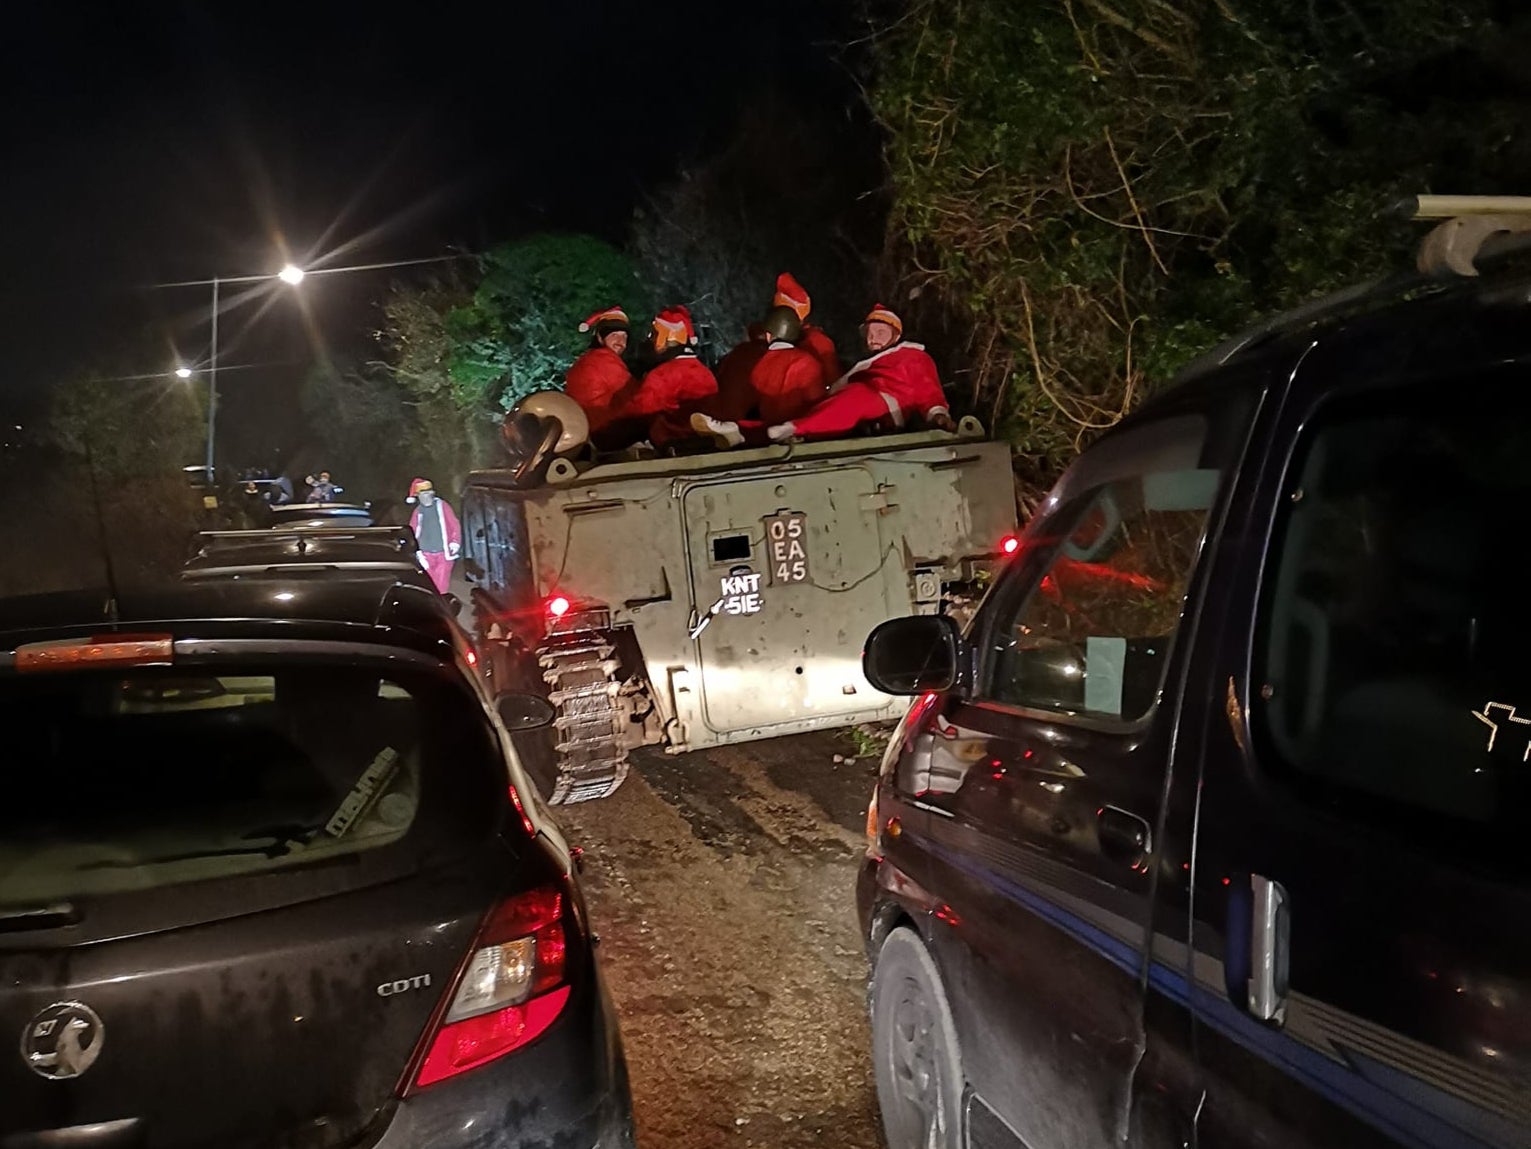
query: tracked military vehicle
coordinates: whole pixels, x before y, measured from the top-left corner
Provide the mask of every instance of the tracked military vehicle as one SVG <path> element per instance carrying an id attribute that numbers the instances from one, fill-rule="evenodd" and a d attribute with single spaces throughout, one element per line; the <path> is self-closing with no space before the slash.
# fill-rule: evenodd
<path id="1" fill-rule="evenodd" d="M 987 440 L 977 420 L 964 419 L 955 433 L 934 430 L 668 457 L 595 457 L 553 416 L 522 415 L 522 434 L 542 441 L 509 467 L 471 473 L 462 502 L 466 575 L 472 585 L 473 617 L 482 654 L 509 690 L 540 686 L 557 709 L 554 744 L 547 747 L 550 801 L 568 803 L 609 795 L 622 783 L 632 747 L 661 743 L 672 753 L 897 717 L 906 703 L 874 691 L 860 671 L 862 644 L 874 626 L 899 614 L 961 610 L 976 598 L 991 568 L 1014 543 L 1016 513 L 1008 445 Z"/>

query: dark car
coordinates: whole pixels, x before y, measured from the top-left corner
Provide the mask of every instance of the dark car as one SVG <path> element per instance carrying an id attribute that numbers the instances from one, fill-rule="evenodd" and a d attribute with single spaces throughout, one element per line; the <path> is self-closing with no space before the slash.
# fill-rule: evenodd
<path id="1" fill-rule="evenodd" d="M 873 967 L 870 991 L 878 1091 L 890 1147 L 1264 1146 L 1531 1146 L 1531 687 L 1526 535 L 1531 509 L 1531 276 L 1504 269 L 1471 281 L 1419 281 L 1357 294 L 1273 324 L 1225 349 L 1084 453 L 1051 492 L 965 633 L 940 615 L 893 621 L 871 635 L 864 661 L 874 686 L 915 696 L 881 766 L 857 900 Z"/>
<path id="2" fill-rule="evenodd" d="M 0 1146 L 11 1149 L 215 1146 L 297 1149 L 632 1145 L 630 1102 L 618 1029 L 600 974 L 571 851 L 524 779 L 508 736 L 541 700 L 490 697 L 471 648 L 440 596 L 378 571 L 200 577 L 158 593 L 53 596 L 0 603 L 0 763 L 0 1071 Z"/>
<path id="3" fill-rule="evenodd" d="M 297 527 L 315 527 L 344 526 L 367 527 L 374 525 L 375 517 L 370 504 L 355 504 L 333 503 L 327 504 L 305 503 L 292 503 L 269 508 L 269 526 L 276 529 L 289 529 Z"/>
<path id="4" fill-rule="evenodd" d="M 182 579 L 216 578 L 343 570 L 384 572 L 427 589 L 433 587 L 420 564 L 418 546 L 412 532 L 406 527 L 325 524 L 254 530 L 204 531 L 194 536 L 192 553 L 182 570 Z"/>

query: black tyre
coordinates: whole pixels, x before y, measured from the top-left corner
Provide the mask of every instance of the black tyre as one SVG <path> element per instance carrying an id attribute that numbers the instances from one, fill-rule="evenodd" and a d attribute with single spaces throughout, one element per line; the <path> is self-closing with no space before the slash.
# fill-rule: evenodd
<path id="1" fill-rule="evenodd" d="M 491 686 L 494 693 L 519 692 L 545 695 L 547 690 L 534 656 L 501 642 L 486 640 L 480 646 L 488 652 Z M 555 789 L 558 772 L 557 732 L 550 727 L 513 733 L 511 738 L 522 766 L 545 802 L 550 798 Z"/>
<path id="2" fill-rule="evenodd" d="M 964 1082 L 955 1028 L 947 998 L 932 957 L 914 930 L 904 926 L 892 930 L 880 949 L 873 974 L 872 999 L 873 1060 L 881 1115 L 888 1149 L 960 1149 L 963 1140 L 961 1108 Z"/>

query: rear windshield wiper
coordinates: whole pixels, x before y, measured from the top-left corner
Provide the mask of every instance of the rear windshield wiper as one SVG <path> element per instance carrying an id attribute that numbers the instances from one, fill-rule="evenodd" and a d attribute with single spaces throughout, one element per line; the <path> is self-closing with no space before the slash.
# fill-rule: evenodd
<path id="1" fill-rule="evenodd" d="M 130 868 L 142 865 L 152 865 L 213 858 L 260 855 L 272 860 L 286 856 L 299 847 L 308 845 L 319 826 L 286 825 L 253 830 L 244 836 L 248 838 L 271 838 L 270 842 L 262 845 L 238 846 L 220 849 L 197 850 L 125 860 L 113 859 L 88 863 L 78 868 L 86 870 Z"/>
<path id="2" fill-rule="evenodd" d="M 76 924 L 80 921 L 80 914 L 72 903 L 62 902 L 46 906 L 17 909 L 0 909 L 0 932 L 17 932 L 38 929 L 47 929 Z"/>

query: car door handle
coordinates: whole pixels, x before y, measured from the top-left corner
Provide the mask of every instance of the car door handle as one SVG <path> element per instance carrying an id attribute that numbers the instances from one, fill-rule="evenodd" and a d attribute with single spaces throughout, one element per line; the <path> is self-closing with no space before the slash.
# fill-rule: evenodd
<path id="1" fill-rule="evenodd" d="M 1152 850 L 1151 827 L 1146 820 L 1130 812 L 1107 804 L 1098 811 L 1098 833 L 1101 850 L 1105 856 L 1137 868 Z"/>

